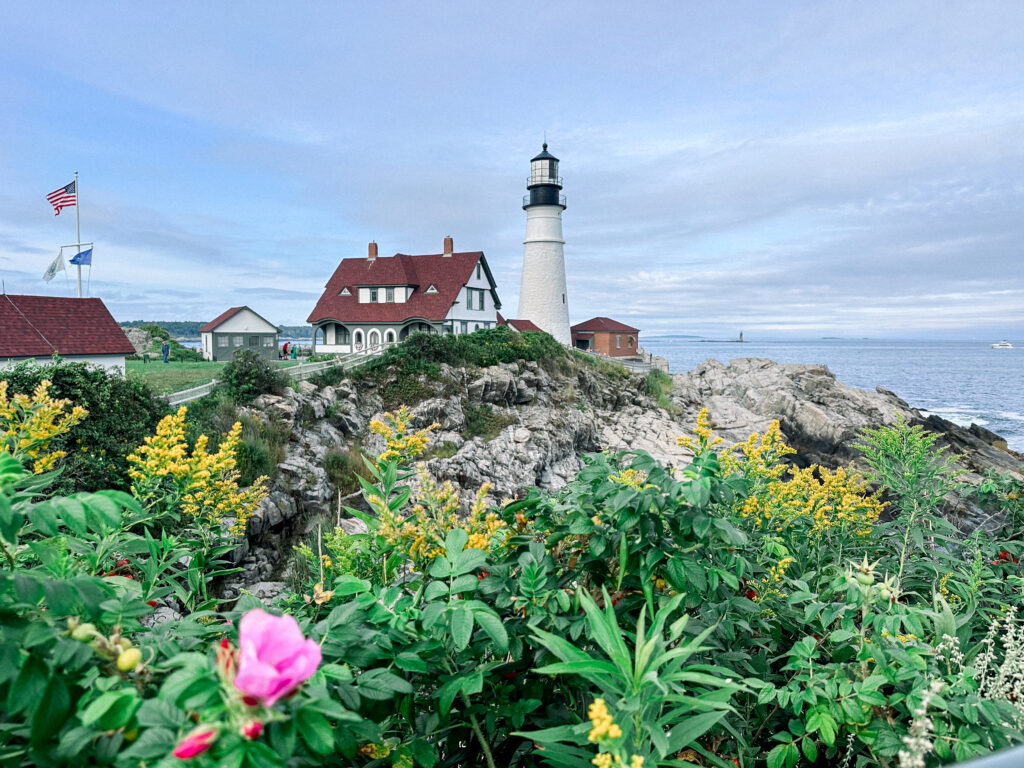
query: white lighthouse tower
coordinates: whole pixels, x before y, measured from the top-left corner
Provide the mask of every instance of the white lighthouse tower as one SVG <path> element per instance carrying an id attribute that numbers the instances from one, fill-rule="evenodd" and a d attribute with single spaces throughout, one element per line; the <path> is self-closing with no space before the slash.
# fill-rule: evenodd
<path id="1" fill-rule="evenodd" d="M 527 185 L 528 193 L 523 200 L 523 207 L 527 214 L 527 224 L 518 317 L 532 322 L 564 345 L 571 346 L 564 258 L 561 215 L 566 206 L 565 196 L 561 194 L 562 180 L 558 175 L 558 159 L 548 152 L 544 142 L 542 152 L 531 160 L 531 170 Z"/>

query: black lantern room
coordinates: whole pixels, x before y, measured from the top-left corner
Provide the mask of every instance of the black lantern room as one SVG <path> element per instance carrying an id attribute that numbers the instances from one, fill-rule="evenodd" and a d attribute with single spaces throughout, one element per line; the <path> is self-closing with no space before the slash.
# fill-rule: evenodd
<path id="1" fill-rule="evenodd" d="M 562 186 L 562 179 L 558 174 L 559 159 L 547 151 L 547 144 L 543 143 L 542 152 L 531 159 L 531 172 L 526 186 L 530 193 L 523 198 L 523 208 L 541 205 L 557 205 L 564 209 L 566 207 L 565 196 L 560 193 Z"/>

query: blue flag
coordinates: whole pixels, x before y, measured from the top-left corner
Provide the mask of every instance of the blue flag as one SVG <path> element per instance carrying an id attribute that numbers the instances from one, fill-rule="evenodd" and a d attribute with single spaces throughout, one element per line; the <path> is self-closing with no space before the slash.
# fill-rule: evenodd
<path id="1" fill-rule="evenodd" d="M 69 261 L 71 264 L 80 266 L 83 265 L 91 265 L 92 251 L 92 247 L 75 255 Z"/>

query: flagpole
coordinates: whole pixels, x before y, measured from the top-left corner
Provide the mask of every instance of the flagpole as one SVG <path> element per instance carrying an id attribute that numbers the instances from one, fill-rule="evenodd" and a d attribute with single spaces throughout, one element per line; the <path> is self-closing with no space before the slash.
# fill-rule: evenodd
<path id="1" fill-rule="evenodd" d="M 75 192 L 76 200 L 75 204 L 76 212 L 76 252 L 80 250 L 81 241 L 80 234 L 80 208 L 78 178 L 79 172 L 75 171 Z M 78 297 L 82 298 L 81 263 L 77 265 L 77 279 Z"/>

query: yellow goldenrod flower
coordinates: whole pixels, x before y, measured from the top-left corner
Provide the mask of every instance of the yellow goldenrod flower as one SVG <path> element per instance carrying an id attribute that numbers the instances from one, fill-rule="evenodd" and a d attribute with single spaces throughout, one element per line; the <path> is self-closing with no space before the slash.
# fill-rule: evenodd
<path id="1" fill-rule="evenodd" d="M 49 395 L 50 381 L 43 379 L 30 396 L 19 392 L 8 399 L 8 382 L 3 379 L 0 383 L 0 450 L 6 450 L 25 465 L 31 460 L 31 470 L 37 474 L 51 470 L 59 459 L 66 455 L 64 451 L 49 451 L 49 444 L 57 437 L 67 432 L 86 417 L 87 411 L 79 406 L 73 406 L 69 412 L 65 410 L 72 402 L 66 399 L 54 399 Z"/>

